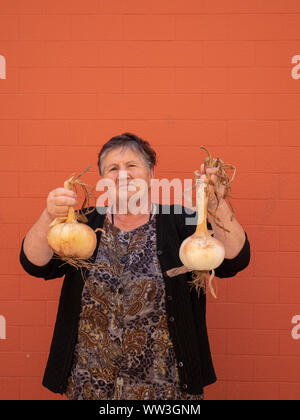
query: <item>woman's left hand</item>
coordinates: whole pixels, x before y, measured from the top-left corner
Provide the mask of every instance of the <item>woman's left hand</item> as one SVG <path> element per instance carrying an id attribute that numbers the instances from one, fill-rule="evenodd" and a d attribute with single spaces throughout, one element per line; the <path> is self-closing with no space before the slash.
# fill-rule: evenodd
<path id="1" fill-rule="evenodd" d="M 224 196 L 226 191 L 226 187 L 219 182 L 219 178 L 217 174 L 217 168 L 206 168 L 206 171 L 204 171 L 204 164 L 202 164 L 200 168 L 201 178 L 208 184 L 208 188 L 207 192 L 208 196 L 208 210 L 215 213 L 217 206 L 221 204 L 224 199 Z"/>

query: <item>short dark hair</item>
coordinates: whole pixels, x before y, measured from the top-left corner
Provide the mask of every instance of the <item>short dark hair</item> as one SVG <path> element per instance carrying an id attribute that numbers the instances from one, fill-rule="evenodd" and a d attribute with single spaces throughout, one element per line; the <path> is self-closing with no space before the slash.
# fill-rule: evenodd
<path id="1" fill-rule="evenodd" d="M 149 170 L 152 170 L 156 164 L 156 152 L 153 150 L 148 141 L 146 141 L 134 134 L 127 132 L 113 137 L 103 145 L 98 155 L 98 165 L 100 176 L 102 173 L 101 166 L 104 158 L 108 152 L 119 147 L 127 147 L 139 153 L 140 154 Z"/>

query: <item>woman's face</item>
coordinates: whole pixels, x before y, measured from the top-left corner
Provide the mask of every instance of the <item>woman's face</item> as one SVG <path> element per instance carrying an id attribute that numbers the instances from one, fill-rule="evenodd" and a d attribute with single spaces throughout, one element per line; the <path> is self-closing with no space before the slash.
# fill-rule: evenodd
<path id="1" fill-rule="evenodd" d="M 116 191 L 116 202 L 124 201 L 128 202 L 133 195 L 139 193 L 143 196 L 149 193 L 153 172 L 149 170 L 140 154 L 128 148 L 119 147 L 108 152 L 102 164 L 102 174 L 103 178 L 110 179 L 114 182 Z"/>

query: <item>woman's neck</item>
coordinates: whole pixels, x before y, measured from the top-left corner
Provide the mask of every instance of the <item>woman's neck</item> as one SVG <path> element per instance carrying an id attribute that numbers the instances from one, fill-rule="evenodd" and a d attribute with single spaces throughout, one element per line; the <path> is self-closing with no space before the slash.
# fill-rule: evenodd
<path id="1" fill-rule="evenodd" d="M 132 230 L 144 224 L 148 221 L 150 216 L 153 212 L 152 210 L 151 212 L 152 207 L 152 203 L 149 203 L 148 207 L 143 209 L 139 213 L 135 214 L 130 213 L 122 214 L 118 213 L 116 210 L 113 214 L 113 224 L 123 230 L 126 231 Z M 112 218 L 110 213 L 109 217 L 110 221 L 112 221 Z"/>

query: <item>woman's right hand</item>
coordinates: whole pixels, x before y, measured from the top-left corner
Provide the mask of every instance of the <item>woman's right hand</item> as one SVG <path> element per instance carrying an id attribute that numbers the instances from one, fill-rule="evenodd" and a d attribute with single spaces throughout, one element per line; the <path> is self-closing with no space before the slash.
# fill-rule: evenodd
<path id="1" fill-rule="evenodd" d="M 76 192 L 62 187 L 53 190 L 48 194 L 47 201 L 47 212 L 51 219 L 55 219 L 57 217 L 63 217 L 67 216 L 70 205 L 74 207 L 78 204 L 77 200 L 77 196 Z"/>

